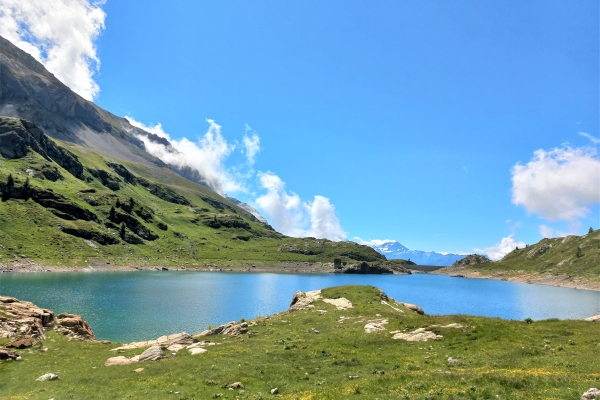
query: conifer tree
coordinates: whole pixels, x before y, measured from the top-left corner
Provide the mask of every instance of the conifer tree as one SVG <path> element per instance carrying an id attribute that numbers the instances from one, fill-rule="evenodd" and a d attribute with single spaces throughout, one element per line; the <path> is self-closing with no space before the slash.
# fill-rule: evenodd
<path id="1" fill-rule="evenodd" d="M 120 231 L 120 235 L 121 239 L 124 239 L 126 231 L 126 227 L 124 223 L 121 223 Z"/>
<path id="2" fill-rule="evenodd" d="M 14 185 L 14 179 L 12 175 L 13 174 L 9 174 L 8 178 L 7 179 L 7 183 L 6 183 L 8 187 L 13 187 Z"/>

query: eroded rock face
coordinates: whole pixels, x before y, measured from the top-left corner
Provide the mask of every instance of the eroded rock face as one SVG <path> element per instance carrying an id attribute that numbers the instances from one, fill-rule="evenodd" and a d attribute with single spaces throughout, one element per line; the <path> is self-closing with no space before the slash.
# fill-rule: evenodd
<path id="1" fill-rule="evenodd" d="M 55 330 L 59 333 L 61 333 L 67 336 L 71 339 L 84 340 L 95 340 L 95 336 L 90 326 L 80 315 L 74 314 L 59 314 L 57 317 Z"/>
<path id="2" fill-rule="evenodd" d="M 0 338 L 15 338 L 27 336 L 34 339 L 39 338 L 44 339 L 47 328 L 52 326 L 54 319 L 54 313 L 50 310 L 38 308 L 36 305 L 30 302 L 22 301 L 12 297 L 0 296 Z"/>

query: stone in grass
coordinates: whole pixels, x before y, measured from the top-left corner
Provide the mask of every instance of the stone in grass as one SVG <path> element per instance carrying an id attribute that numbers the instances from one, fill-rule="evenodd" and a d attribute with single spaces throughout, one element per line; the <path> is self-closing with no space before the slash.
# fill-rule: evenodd
<path id="1" fill-rule="evenodd" d="M 596 388 L 590 388 L 589 390 L 582 394 L 584 395 L 581 396 L 581 400 L 598 399 L 600 399 L 600 390 Z"/>
<path id="2" fill-rule="evenodd" d="M 145 369 L 143 368 L 139 368 L 132 370 L 137 373 L 141 372 Z"/>
<path id="3" fill-rule="evenodd" d="M 150 347 L 143 352 L 139 357 L 139 361 L 155 361 L 161 359 L 163 356 L 161 347 L 157 345 Z"/>
<path id="4" fill-rule="evenodd" d="M 243 389 L 244 387 L 244 385 L 240 382 L 236 382 L 229 385 L 230 390 L 231 389 Z"/>
<path id="5" fill-rule="evenodd" d="M 191 355 L 195 355 L 202 354 L 207 352 L 207 350 L 199 347 L 194 347 L 196 348 L 191 348 L 187 351 L 189 351 Z"/>
<path id="6" fill-rule="evenodd" d="M 273 388 L 274 389 L 271 389 L 270 393 L 272 394 L 270 395 L 275 395 L 279 393 L 279 389 L 277 388 Z"/>
<path id="7" fill-rule="evenodd" d="M 20 355 L 18 353 L 6 350 L 0 350 L 0 360 L 13 360 L 17 361 L 21 359 Z"/>
<path id="8" fill-rule="evenodd" d="M 56 380 L 59 378 L 56 374 L 51 373 L 47 373 L 43 375 L 36 379 L 36 381 Z"/>

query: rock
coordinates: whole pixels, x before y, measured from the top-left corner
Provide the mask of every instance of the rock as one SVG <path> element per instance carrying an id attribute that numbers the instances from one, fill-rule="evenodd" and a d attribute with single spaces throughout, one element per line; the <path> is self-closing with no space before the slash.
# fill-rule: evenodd
<path id="1" fill-rule="evenodd" d="M 185 345 L 179 344 L 174 344 L 170 346 L 166 349 L 172 352 L 177 352 L 182 349 L 186 347 Z"/>
<path id="2" fill-rule="evenodd" d="M 103 365 L 107 366 L 122 365 L 127 365 L 134 364 L 140 361 L 134 358 L 129 358 L 122 356 L 118 356 L 116 357 L 112 357 L 106 360 L 105 364 Z"/>
<path id="3" fill-rule="evenodd" d="M 323 301 L 327 303 L 331 304 L 335 306 L 337 310 L 344 310 L 348 309 L 353 308 L 353 306 L 351 302 L 347 299 L 343 297 L 335 299 L 333 299 L 323 298 Z"/>
<path id="4" fill-rule="evenodd" d="M 308 292 L 297 291 L 293 296 L 292 301 L 288 309 L 288 312 L 303 310 L 313 308 L 313 303 L 321 298 L 321 290 L 316 290 Z"/>
<path id="5" fill-rule="evenodd" d="M 155 345 L 145 350 L 139 357 L 139 361 L 155 361 L 162 358 L 163 356 L 161 347 L 157 345 Z"/>
<path id="6" fill-rule="evenodd" d="M 137 373 L 141 372 L 145 369 L 143 368 L 139 368 L 132 370 Z"/>
<path id="7" fill-rule="evenodd" d="M 443 328 L 452 328 L 459 329 L 464 328 L 464 326 L 460 324 L 456 323 L 450 323 L 452 324 L 442 325 L 431 325 L 430 328 L 436 327 Z"/>
<path id="8" fill-rule="evenodd" d="M 425 314 L 423 309 L 420 307 L 416 305 L 408 303 L 400 302 L 395 302 L 409 309 L 410 310 L 415 312 L 419 314 L 419 315 L 423 315 Z"/>
<path id="9" fill-rule="evenodd" d="M 230 390 L 231 389 L 243 389 L 244 387 L 244 385 L 240 382 L 236 382 L 229 385 Z"/>
<path id="10" fill-rule="evenodd" d="M 351 265 L 345 267 L 341 269 L 335 270 L 334 273 L 357 274 L 393 274 L 394 270 L 388 266 L 384 265 L 371 265 L 365 262 L 360 263 Z"/>
<path id="11" fill-rule="evenodd" d="M 36 381 L 37 381 L 56 380 L 60 378 L 55 374 L 51 373 L 47 373 L 37 378 Z"/>
<path id="12" fill-rule="evenodd" d="M 279 393 L 279 389 L 277 388 L 273 388 L 274 389 L 271 389 L 270 393 L 272 394 L 270 395 L 275 395 Z"/>
<path id="13" fill-rule="evenodd" d="M 585 319 L 585 321 L 596 322 L 600 322 L 600 315 L 595 315 L 597 316 L 590 317 Z"/>
<path id="14" fill-rule="evenodd" d="M 66 335 L 71 339 L 88 340 L 95 340 L 95 336 L 90 326 L 80 315 L 74 314 L 58 314 L 56 321 L 56 326 L 55 330 Z"/>
<path id="15" fill-rule="evenodd" d="M 5 347 L 9 348 L 13 348 L 22 349 L 30 347 L 33 345 L 33 341 L 31 336 L 29 335 L 24 335 L 8 343 L 7 343 Z"/>
<path id="16" fill-rule="evenodd" d="M 453 364 L 461 362 L 456 358 L 450 357 L 449 358 L 448 356 L 447 361 L 448 363 Z"/>
<path id="17" fill-rule="evenodd" d="M 194 347 L 196 348 L 191 348 L 187 351 L 189 351 L 191 355 L 196 355 L 206 353 L 207 351 L 206 349 L 199 347 Z"/>
<path id="18" fill-rule="evenodd" d="M 581 399 L 581 400 L 596 399 L 600 399 L 600 390 L 596 388 L 590 388 L 589 390 L 582 394 Z"/>
<path id="19" fill-rule="evenodd" d="M 155 340 L 148 341 L 142 342 L 133 342 L 111 350 L 113 351 L 126 350 L 130 349 L 141 348 L 146 348 L 157 345 L 168 347 L 175 344 L 188 345 L 194 343 L 194 338 L 185 332 L 173 334 L 167 336 L 163 336 Z"/>
<path id="20" fill-rule="evenodd" d="M 360 378 L 360 376 L 356 375 L 352 375 L 347 377 L 351 380 L 352 380 Z"/>
<path id="21" fill-rule="evenodd" d="M 371 333 L 385 330 L 385 326 L 384 325 L 388 323 L 388 319 L 383 319 L 379 320 L 369 321 L 364 327 L 366 333 Z"/>
<path id="22" fill-rule="evenodd" d="M 230 322 L 204 331 L 193 335 L 192 337 L 196 339 L 202 337 L 221 334 L 223 335 L 236 336 L 240 336 L 240 325 L 233 321 Z"/>
<path id="23" fill-rule="evenodd" d="M 391 332 L 395 335 L 391 339 L 400 339 L 408 341 L 427 341 L 430 339 L 438 339 L 444 337 L 434 333 L 430 331 L 425 330 L 425 328 L 420 328 L 412 332 L 405 333 L 394 331 L 396 332 Z"/>
<path id="24" fill-rule="evenodd" d="M 6 296 L 0 296 L 0 302 L 3 306 L 5 316 L 0 318 L 0 338 L 13 338 L 28 335 L 33 338 L 45 338 L 46 329 L 51 325 L 54 320 L 54 313 L 49 310 L 39 308 L 33 303 L 19 300 L 15 298 Z"/>
<path id="25" fill-rule="evenodd" d="M 15 361 L 20 359 L 20 355 L 18 353 L 6 350 L 0 350 L 0 360 L 15 360 Z"/>

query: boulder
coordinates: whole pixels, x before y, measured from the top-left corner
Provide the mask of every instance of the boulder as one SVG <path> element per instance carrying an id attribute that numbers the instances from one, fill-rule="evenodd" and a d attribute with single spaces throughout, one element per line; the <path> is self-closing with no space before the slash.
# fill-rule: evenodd
<path id="1" fill-rule="evenodd" d="M 595 315 L 597 316 L 590 317 L 586 319 L 585 320 L 585 321 L 594 322 L 600 322 L 600 315 Z"/>
<path id="2" fill-rule="evenodd" d="M 160 346 L 156 345 L 149 348 L 144 351 L 139 357 L 139 361 L 155 361 L 160 359 L 163 357 L 162 350 Z"/>
<path id="3" fill-rule="evenodd" d="M 22 349 L 30 347 L 33 345 L 33 340 L 31 336 L 29 335 L 24 335 L 20 337 L 8 343 L 7 343 L 5 347 L 9 348 L 13 348 Z"/>
<path id="4" fill-rule="evenodd" d="M 423 315 L 425 314 L 423 309 L 417 305 L 409 303 L 400 302 L 396 302 L 396 303 L 405 307 L 412 311 L 413 311 L 419 314 L 419 315 Z"/>
<path id="5" fill-rule="evenodd" d="M 74 314 L 58 314 L 56 321 L 56 326 L 55 330 L 60 333 L 67 335 L 70 339 L 87 340 L 95 340 L 95 336 L 90 326 L 80 315 Z"/>
<path id="6" fill-rule="evenodd" d="M 427 341 L 430 339 L 438 339 L 444 337 L 436 334 L 434 332 L 428 331 L 424 328 L 419 328 L 412 332 L 404 333 L 396 331 L 397 332 L 391 332 L 395 335 L 391 339 L 400 339 L 408 341 Z"/>
<path id="7" fill-rule="evenodd" d="M 51 373 L 47 373 L 37 378 L 36 381 L 37 381 L 56 380 L 60 378 L 55 374 Z"/>
<path id="8" fill-rule="evenodd" d="M 40 308 L 31 302 L 21 301 L 15 298 L 6 296 L 0 296 L 0 304 L 3 305 L 5 317 L 0 320 L 0 338 L 13 338 L 20 336 L 28 335 L 34 338 L 45 338 L 46 328 L 52 325 L 54 318 L 54 314 L 52 311 Z"/>
<path id="9" fill-rule="evenodd" d="M 18 360 L 20 359 L 20 355 L 18 353 L 6 350 L 0 350 L 0 360 Z"/>
<path id="10" fill-rule="evenodd" d="M 596 388 L 590 388 L 589 390 L 582 394 L 581 399 L 581 400 L 596 399 L 600 399 L 600 390 Z"/>
<path id="11" fill-rule="evenodd" d="M 128 365 L 136 363 L 140 361 L 134 358 L 129 358 L 122 356 L 116 356 L 118 357 L 114 357 L 107 359 L 104 365 L 106 366 L 123 365 Z"/>
<path id="12" fill-rule="evenodd" d="M 206 349 L 199 347 L 194 347 L 196 348 L 191 348 L 187 351 L 189 351 L 191 355 L 196 355 L 206 353 L 207 351 Z"/>
<path id="13" fill-rule="evenodd" d="M 243 389 L 244 387 L 244 385 L 240 382 L 236 382 L 229 385 L 230 390 L 231 389 Z"/>
<path id="14" fill-rule="evenodd" d="M 239 336 L 240 332 L 240 326 L 235 321 L 231 321 L 231 322 L 215 327 L 193 335 L 193 338 L 197 338 L 206 336 L 219 335 L 219 334 L 233 336 Z"/>
<path id="15" fill-rule="evenodd" d="M 306 292 L 298 291 L 294 294 L 288 310 L 290 312 L 308 309 L 314 307 L 313 305 L 314 301 L 321 299 L 321 292 L 322 291 L 318 290 Z"/>

